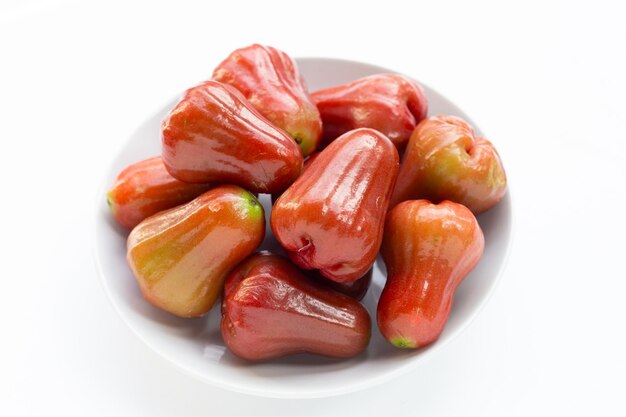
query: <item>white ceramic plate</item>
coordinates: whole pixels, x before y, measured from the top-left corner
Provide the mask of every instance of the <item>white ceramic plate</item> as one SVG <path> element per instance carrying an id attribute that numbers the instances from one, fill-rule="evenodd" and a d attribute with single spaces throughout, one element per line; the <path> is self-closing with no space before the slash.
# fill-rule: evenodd
<path id="1" fill-rule="evenodd" d="M 487 300 L 503 271 L 511 241 L 512 212 L 509 193 L 498 206 L 478 218 L 487 240 L 484 255 L 476 269 L 467 277 L 457 291 L 447 326 L 438 341 L 429 347 L 415 351 L 396 349 L 383 339 L 375 324 L 376 303 L 385 281 L 384 265 L 380 259 L 376 262 L 372 286 L 363 301 L 373 318 L 372 340 L 366 352 L 350 360 L 335 360 L 307 355 L 299 355 L 259 364 L 246 363 L 226 350 L 219 331 L 219 302 L 206 317 L 195 319 L 181 319 L 154 308 L 143 299 L 125 260 L 125 244 L 127 233 L 115 223 L 108 210 L 103 188 L 97 210 L 95 252 L 99 273 L 108 296 L 121 317 L 137 336 L 156 352 L 185 372 L 213 385 L 239 392 L 271 397 L 298 398 L 331 396 L 354 391 L 381 383 L 416 367 L 467 326 Z M 366 64 L 342 60 L 315 58 L 303 58 L 297 60 L 310 91 L 348 82 L 357 78 L 377 73 L 394 71 Z M 173 100 L 143 124 L 129 137 L 128 142 L 112 163 L 105 179 L 105 186 L 109 186 L 120 171 L 128 165 L 145 158 L 160 154 L 160 122 L 177 100 Z M 442 113 L 461 116 L 481 131 L 459 108 L 437 92 L 422 84 L 429 100 L 430 114 Z M 269 198 L 262 194 L 261 199 L 268 218 L 270 211 Z M 267 236 L 263 248 L 270 248 L 276 243 L 271 236 Z M 503 138 L 491 138 L 496 144 Z"/>

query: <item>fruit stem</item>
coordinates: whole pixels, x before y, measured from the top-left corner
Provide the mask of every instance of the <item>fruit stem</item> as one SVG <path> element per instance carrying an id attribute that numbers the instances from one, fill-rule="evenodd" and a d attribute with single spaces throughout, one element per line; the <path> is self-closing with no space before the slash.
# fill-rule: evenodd
<path id="1" fill-rule="evenodd" d="M 395 337 L 390 340 L 390 341 L 395 347 L 404 349 L 405 348 L 410 348 L 412 349 L 417 348 L 417 343 L 406 338 L 402 337 Z"/>

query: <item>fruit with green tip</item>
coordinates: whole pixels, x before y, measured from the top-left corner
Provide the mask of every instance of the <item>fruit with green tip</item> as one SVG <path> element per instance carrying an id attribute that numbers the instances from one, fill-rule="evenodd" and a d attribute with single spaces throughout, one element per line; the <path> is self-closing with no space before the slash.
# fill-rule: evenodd
<path id="1" fill-rule="evenodd" d="M 443 330 L 448 318 L 456 289 L 481 258 L 484 247 L 484 236 L 476 219 L 470 210 L 459 204 L 447 200 L 437 205 L 425 200 L 413 200 L 401 203 L 390 211 L 387 217 L 381 253 L 387 269 L 388 277 L 377 306 L 377 320 L 380 331 L 389 342 L 400 348 L 420 348 L 434 342 Z"/>
<path id="2" fill-rule="evenodd" d="M 214 71 L 212 79 L 231 85 L 241 92 L 252 104 L 256 109 L 275 125 L 284 130 L 295 140 L 305 157 L 316 150 L 321 137 L 322 123 L 318 110 L 312 101 L 303 78 L 299 71 L 296 62 L 284 52 L 272 47 L 256 44 L 233 51 Z"/>
<path id="3" fill-rule="evenodd" d="M 224 281 L 231 269 L 255 250 L 263 240 L 265 229 L 264 212 L 260 202 L 249 192 L 235 185 L 223 185 L 210 190 L 188 203 L 157 214 L 143 221 L 130 233 L 127 243 L 127 261 L 138 283 L 144 298 L 157 307 L 180 317 L 198 317 L 208 312 L 222 291 Z"/>

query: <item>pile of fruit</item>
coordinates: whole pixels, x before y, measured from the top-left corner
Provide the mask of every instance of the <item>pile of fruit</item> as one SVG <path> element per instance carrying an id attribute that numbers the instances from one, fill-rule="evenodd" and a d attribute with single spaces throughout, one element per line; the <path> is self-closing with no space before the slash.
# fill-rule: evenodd
<path id="1" fill-rule="evenodd" d="M 380 251 L 389 274 L 377 306 L 377 324 L 383 336 L 398 348 L 420 348 L 435 341 L 444 328 L 457 286 L 479 261 L 484 249 L 484 237 L 475 215 L 495 206 L 506 192 L 506 177 L 500 158 L 490 142 L 475 135 L 471 127 L 459 117 L 444 115 L 428 116 L 427 96 L 415 81 L 397 74 L 378 74 L 310 94 L 295 62 L 286 54 L 272 47 L 254 45 L 234 51 L 215 70 L 210 80 L 188 89 L 162 122 L 162 154 L 126 167 L 106 195 L 114 218 L 130 232 L 127 242 L 127 261 L 147 302 L 180 318 L 204 316 L 221 296 L 221 331 L 226 346 L 237 356 L 250 360 L 262 360 L 302 352 L 345 358 L 357 355 L 368 347 L 372 325 L 369 313 L 359 302 L 370 286 L 373 264 Z M 265 214 L 257 193 L 271 194 L 273 203 L 270 219 L 271 229 L 284 254 L 257 252 L 266 232 Z"/>

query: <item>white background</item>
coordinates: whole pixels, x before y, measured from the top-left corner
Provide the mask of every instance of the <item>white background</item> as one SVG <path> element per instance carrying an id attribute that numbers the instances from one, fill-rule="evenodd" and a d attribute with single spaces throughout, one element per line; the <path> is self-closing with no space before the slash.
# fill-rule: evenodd
<path id="1" fill-rule="evenodd" d="M 1 183 L 0 416 L 223 416 L 253 414 L 257 416 L 363 416 L 418 415 L 437 416 L 626 415 L 626 306 L 625 299 L 626 214 L 626 9 L 623 2 L 411 2 L 412 7 L 390 0 L 375 2 L 235 2 L 162 3 L 41 1 L 0 1 L 0 179 Z M 171 97 L 210 75 L 213 67 L 233 49 L 256 42 L 273 45 L 295 56 L 323 56 L 352 59 L 394 68 L 431 85 L 465 110 L 497 145 L 508 172 L 514 204 L 516 235 L 507 271 L 488 306 L 463 334 L 414 372 L 371 390 L 322 400 L 272 400 L 231 393 L 199 383 L 165 363 L 131 334 L 110 306 L 99 283 L 92 258 L 92 223 L 102 174 L 131 131 Z"/>

